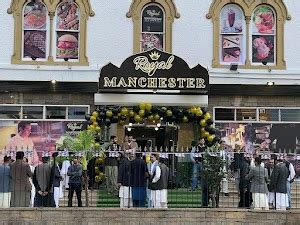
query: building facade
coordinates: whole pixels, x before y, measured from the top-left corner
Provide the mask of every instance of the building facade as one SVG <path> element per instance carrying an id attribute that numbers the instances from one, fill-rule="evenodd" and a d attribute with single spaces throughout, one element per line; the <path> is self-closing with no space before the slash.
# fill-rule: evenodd
<path id="1" fill-rule="evenodd" d="M 300 122 L 300 72 L 298 46 L 297 42 L 300 36 L 300 21 L 299 2 L 295 0 L 200 0 L 153 0 L 111 0 L 104 3 L 97 0 L 2 0 L 0 16 L 2 23 L 1 35 L 0 74 L 0 104 L 3 121 L 31 119 L 25 117 L 26 107 L 37 106 L 43 109 L 39 110 L 40 118 L 30 118 L 45 121 L 65 120 L 70 121 L 84 121 L 84 111 L 94 108 L 94 95 L 97 91 L 100 68 L 111 62 L 118 66 L 130 55 L 155 48 L 180 56 L 192 67 L 198 63 L 208 69 L 210 77 L 209 108 L 214 114 L 214 121 L 221 123 L 292 123 Z M 54 105 L 58 107 L 53 111 L 58 111 L 55 116 L 49 116 L 47 109 Z M 84 107 L 77 115 L 72 107 Z M 17 109 L 8 108 L 17 105 Z M 18 117 L 11 116 L 19 113 Z M 188 144 L 189 140 L 182 144 Z"/>

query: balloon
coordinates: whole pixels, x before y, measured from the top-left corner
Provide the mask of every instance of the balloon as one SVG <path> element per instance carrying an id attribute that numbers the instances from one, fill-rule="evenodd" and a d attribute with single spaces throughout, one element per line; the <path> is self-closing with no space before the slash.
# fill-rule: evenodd
<path id="1" fill-rule="evenodd" d="M 116 115 L 117 114 L 119 113 L 119 108 L 118 107 L 114 107 L 113 109 L 112 107 L 112 113 Z"/>
<path id="2" fill-rule="evenodd" d="M 203 113 L 201 109 L 197 110 L 196 109 L 195 115 L 199 117 L 203 115 Z"/>
<path id="3" fill-rule="evenodd" d="M 88 122 L 90 120 L 90 116 L 91 115 L 87 114 L 86 113 L 85 118 Z"/>
<path id="4" fill-rule="evenodd" d="M 185 123 L 189 122 L 188 117 L 187 116 L 183 116 L 182 121 Z"/>
<path id="5" fill-rule="evenodd" d="M 204 115 L 207 111 L 207 108 L 203 107 L 201 107 L 201 109 Z"/>
<path id="6" fill-rule="evenodd" d="M 117 123 L 119 120 L 118 116 L 114 115 L 111 119 L 112 124 L 113 123 Z"/>
<path id="7" fill-rule="evenodd" d="M 88 125 L 87 128 L 87 130 L 93 130 L 95 128 L 91 125 Z"/>
<path id="8" fill-rule="evenodd" d="M 146 104 L 142 102 L 142 103 L 139 104 L 139 107 L 141 110 L 145 110 L 146 108 Z"/>
<path id="9" fill-rule="evenodd" d="M 142 118 L 141 119 L 140 115 L 136 115 L 135 114 L 134 119 L 137 123 L 141 122 Z"/>
<path id="10" fill-rule="evenodd" d="M 197 110 L 196 107 L 193 107 L 189 110 L 194 114 L 195 114 Z"/>
<path id="11" fill-rule="evenodd" d="M 112 117 L 113 116 L 113 112 L 111 110 L 107 110 L 106 113 L 107 118 L 108 117 Z"/>
<path id="12" fill-rule="evenodd" d="M 90 117 L 90 121 L 95 122 L 96 121 L 96 117 L 92 116 Z"/>
<path id="13" fill-rule="evenodd" d="M 207 125 L 206 120 L 202 119 L 201 121 L 200 119 L 200 124 L 203 128 L 204 127 Z"/>
<path id="14" fill-rule="evenodd" d="M 134 106 L 133 109 L 134 112 L 138 113 L 140 109 L 138 106 Z"/>
<path id="15" fill-rule="evenodd" d="M 152 109 L 152 104 L 150 103 L 146 103 L 145 108 L 148 112 L 149 111 Z"/>
<path id="16" fill-rule="evenodd" d="M 120 120 L 119 123 L 119 125 L 123 126 L 124 124 L 125 126 L 126 121 L 124 120 Z"/>
<path id="17" fill-rule="evenodd" d="M 183 109 L 182 111 L 184 116 L 188 116 L 189 115 L 189 111 L 187 109 Z"/>
<path id="18" fill-rule="evenodd" d="M 134 118 L 135 117 L 130 117 L 129 119 L 129 123 L 133 123 L 134 124 L 136 122 Z"/>
<path id="19" fill-rule="evenodd" d="M 96 111 L 95 110 L 92 114 L 92 116 L 97 117 L 98 117 L 98 112 Z"/>
<path id="20" fill-rule="evenodd" d="M 147 117 L 153 114 L 152 113 L 151 111 L 145 111 L 145 115 L 143 116 Z"/>
<path id="21" fill-rule="evenodd" d="M 209 112 L 206 112 L 204 115 L 204 119 L 206 120 L 211 119 L 211 116 Z"/>
<path id="22" fill-rule="evenodd" d="M 99 118 L 105 118 L 106 115 L 104 111 L 103 113 L 102 110 L 99 114 Z"/>
<path id="23" fill-rule="evenodd" d="M 216 135 L 209 135 L 207 138 L 208 141 L 211 142 L 214 140 L 215 136 Z"/>
<path id="24" fill-rule="evenodd" d="M 128 109 L 126 107 L 122 107 L 124 108 L 121 108 L 121 115 L 127 116 L 128 114 Z"/>
<path id="25" fill-rule="evenodd" d="M 93 126 L 96 127 L 98 126 L 98 122 L 94 121 L 96 122 L 93 122 Z"/>
<path id="26" fill-rule="evenodd" d="M 148 116 L 148 120 L 152 122 L 154 120 L 154 116 L 153 115 L 149 115 L 151 116 Z"/>
<path id="27" fill-rule="evenodd" d="M 145 114 L 145 110 L 141 109 L 138 114 L 139 114 L 140 117 L 143 117 Z"/>
<path id="28" fill-rule="evenodd" d="M 120 120 L 126 121 L 127 117 L 123 115 L 120 117 Z"/>
<path id="29" fill-rule="evenodd" d="M 160 115 L 156 114 L 154 116 L 154 120 L 159 120 L 160 119 Z"/>
<path id="30" fill-rule="evenodd" d="M 167 116 L 170 117 L 173 115 L 172 111 L 171 110 L 167 110 L 166 113 Z"/>
<path id="31" fill-rule="evenodd" d="M 108 127 L 112 126 L 111 125 L 111 121 L 108 117 L 106 120 L 105 118 L 105 125 Z"/>
<path id="32" fill-rule="evenodd" d="M 159 111 L 158 107 L 152 107 L 152 113 L 154 114 L 158 113 L 158 109 Z"/>
<path id="33" fill-rule="evenodd" d="M 212 125 L 213 124 L 213 120 L 209 119 L 206 121 L 207 125 Z"/>
<path id="34" fill-rule="evenodd" d="M 205 131 L 204 133 L 204 137 L 206 137 L 210 136 L 209 132 Z"/>
<path id="35" fill-rule="evenodd" d="M 134 117 L 135 113 L 133 110 L 130 110 L 129 113 L 129 117 Z"/>

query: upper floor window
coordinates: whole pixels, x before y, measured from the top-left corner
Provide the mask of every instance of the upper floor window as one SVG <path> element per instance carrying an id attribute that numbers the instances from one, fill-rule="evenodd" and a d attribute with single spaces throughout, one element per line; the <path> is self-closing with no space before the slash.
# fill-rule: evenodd
<path id="1" fill-rule="evenodd" d="M 88 60 L 86 54 L 86 34 L 87 21 L 89 17 L 94 15 L 90 5 L 89 0 L 30 0 L 24 1 L 12 0 L 11 5 L 7 12 L 14 14 L 15 25 L 14 48 L 12 59 L 12 64 L 28 64 L 51 65 L 88 65 Z"/>
<path id="2" fill-rule="evenodd" d="M 212 66 L 215 67 L 225 68 L 232 64 L 238 64 L 241 69 L 262 69 L 265 65 L 270 69 L 286 69 L 284 57 L 284 21 L 291 19 L 287 12 L 286 6 L 283 1 L 259 0 L 248 1 L 242 0 L 214 0 L 207 15 L 207 18 L 212 18 L 214 35 L 213 59 Z"/>
<path id="3" fill-rule="evenodd" d="M 127 12 L 127 17 L 132 17 L 134 24 L 134 53 L 138 53 L 144 51 L 154 48 L 165 51 L 170 52 L 172 51 L 172 25 L 174 21 L 174 18 L 179 18 L 180 16 L 176 9 L 175 5 L 173 0 L 158 0 L 154 1 L 150 0 L 133 0 L 128 13 Z"/>
<path id="4" fill-rule="evenodd" d="M 156 48 L 163 51 L 164 49 L 165 24 L 164 11 L 159 5 L 155 4 L 150 4 L 145 7 L 142 11 L 142 19 L 141 40 L 141 51 L 145 51 L 149 50 L 153 48 Z"/>

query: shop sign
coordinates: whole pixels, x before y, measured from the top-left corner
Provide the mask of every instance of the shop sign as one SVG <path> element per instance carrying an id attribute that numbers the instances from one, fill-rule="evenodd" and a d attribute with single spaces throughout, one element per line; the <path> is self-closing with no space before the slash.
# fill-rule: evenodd
<path id="1" fill-rule="evenodd" d="M 208 72 L 205 68 L 198 64 L 195 68 L 190 69 L 187 63 L 182 59 L 174 55 L 155 49 L 131 56 L 125 60 L 119 68 L 110 63 L 101 69 L 99 81 L 99 92 L 111 92 L 115 93 L 122 92 L 126 92 L 131 89 L 150 89 L 154 91 L 157 90 L 175 90 L 186 93 L 197 94 L 207 94 L 209 86 L 208 79 Z"/>

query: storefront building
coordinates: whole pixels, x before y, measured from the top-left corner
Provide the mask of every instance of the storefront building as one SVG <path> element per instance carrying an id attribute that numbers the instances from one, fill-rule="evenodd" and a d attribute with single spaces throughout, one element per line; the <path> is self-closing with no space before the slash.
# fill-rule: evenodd
<path id="1" fill-rule="evenodd" d="M 0 73 L 0 119 L 2 124 L 24 120 L 32 121 L 81 122 L 85 120 L 84 115 L 95 108 L 95 93 L 97 93 L 100 70 L 110 62 L 120 67 L 122 62 L 130 56 L 154 48 L 179 56 L 185 60 L 191 69 L 198 63 L 208 70 L 210 87 L 208 101 L 208 108 L 214 115 L 214 120 L 219 123 L 300 123 L 300 72 L 298 47 L 297 42 L 300 36 L 299 8 L 300 4 L 297 0 L 234 0 L 204 0 L 200 1 L 190 0 L 129 0 L 125 1 L 113 0 L 102 3 L 95 0 L 21 0 L 3 0 L 0 14 L 2 23 L 1 36 Z M 193 127 L 184 125 L 181 129 L 186 138 L 181 138 L 180 145 L 187 146 L 193 138 Z M 175 94 L 172 102 L 177 102 Z M 114 84 L 110 79 L 107 85 Z M 11 133 L 6 132 L 8 138 Z"/>

